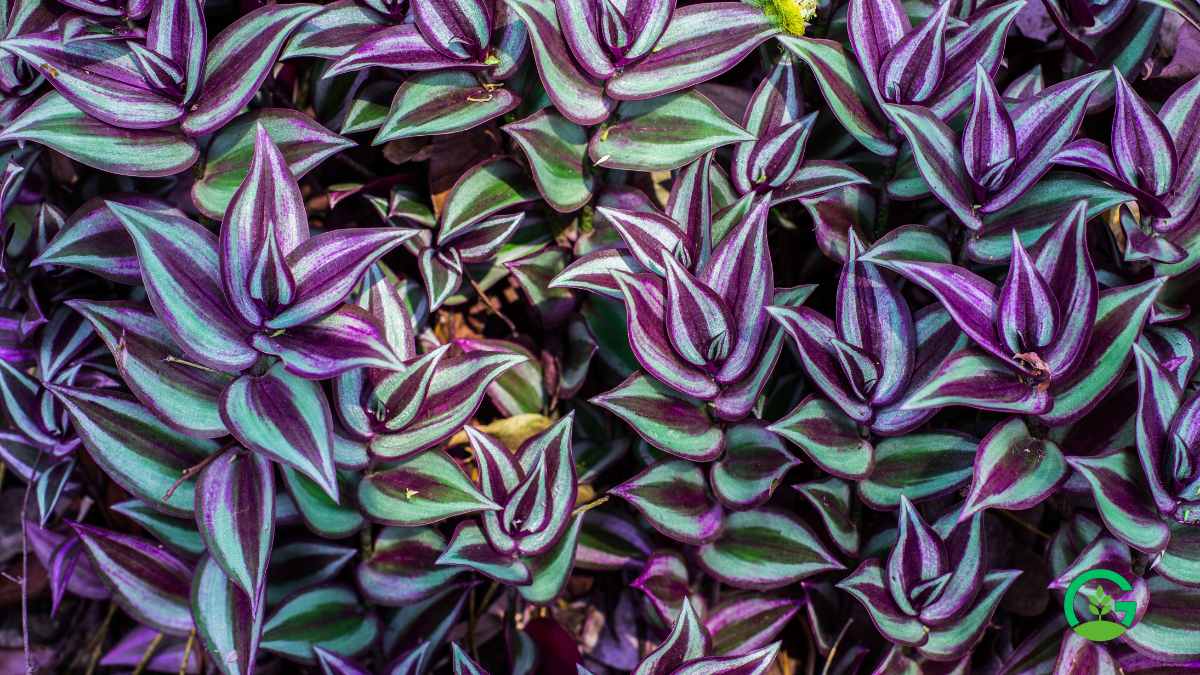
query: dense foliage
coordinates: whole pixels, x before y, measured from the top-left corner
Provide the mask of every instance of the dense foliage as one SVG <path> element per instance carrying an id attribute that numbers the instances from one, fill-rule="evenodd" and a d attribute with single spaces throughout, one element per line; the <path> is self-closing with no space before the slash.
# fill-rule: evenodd
<path id="1" fill-rule="evenodd" d="M 1176 673 L 1200 669 L 1200 323 L 1189 314 L 1200 271 L 1200 6 L 1190 0 L 347 0 L 317 4 L 238 0 L 5 0 L 0 7 L 0 522 L 0 672 L 519 674 Z M 1134 590 L 1076 598 L 1078 612 L 1105 616 L 1137 602 L 1134 627 L 1112 643 L 1090 642 L 1068 629 L 1062 603 L 1073 578 L 1097 567 L 1119 572 Z"/>

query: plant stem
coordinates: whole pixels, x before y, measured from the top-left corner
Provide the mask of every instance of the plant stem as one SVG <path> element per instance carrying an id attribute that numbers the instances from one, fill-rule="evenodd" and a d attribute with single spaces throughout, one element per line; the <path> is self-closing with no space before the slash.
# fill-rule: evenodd
<path id="1" fill-rule="evenodd" d="M 196 635 L 194 627 L 189 633 L 187 642 L 184 650 L 178 675 L 186 675 L 188 666 Z"/>
<path id="2" fill-rule="evenodd" d="M 514 334 L 518 332 L 514 323 L 500 311 L 498 305 L 482 288 L 470 275 L 464 272 L 463 275 L 475 291 L 483 303 L 491 313 L 502 320 Z"/>
<path id="3" fill-rule="evenodd" d="M 214 461 L 232 446 L 228 446 L 208 456 L 198 463 L 183 470 L 180 476 L 168 489 L 163 496 L 163 501 L 169 500 L 181 485 L 193 476 L 197 474 Z"/>
<path id="4" fill-rule="evenodd" d="M 149 644 L 143 654 L 132 675 L 141 675 L 150 662 L 164 638 L 164 633 L 158 632 Z"/>
<path id="5" fill-rule="evenodd" d="M 25 659 L 26 673 L 31 674 L 35 672 L 36 668 L 32 658 L 29 634 L 28 592 L 28 506 L 33 484 L 37 481 L 43 455 L 40 451 L 26 486 L 20 514 L 21 532 L 22 569 L 20 583 L 23 654 Z"/>
<path id="6" fill-rule="evenodd" d="M 101 652 L 117 607 L 115 603 L 110 601 L 106 614 L 93 640 L 94 644 L 90 651 L 90 655 L 87 667 L 85 671 L 85 675 L 92 675 L 96 667 L 101 656 Z"/>

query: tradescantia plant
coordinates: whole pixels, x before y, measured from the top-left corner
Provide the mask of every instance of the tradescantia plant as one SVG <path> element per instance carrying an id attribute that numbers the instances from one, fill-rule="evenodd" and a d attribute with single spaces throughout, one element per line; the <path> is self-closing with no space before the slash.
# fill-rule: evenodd
<path id="1" fill-rule="evenodd" d="M 0 3 L 0 560 L 1 671 L 245 674 L 291 671 L 330 675 L 948 673 L 1186 673 L 1200 670 L 1200 381 L 1198 134 L 1200 10 L 1175 0 L 933 2 L 926 0 L 342 0 L 322 3 L 177 0 L 10 0 Z M 1092 642 L 1063 619 L 1064 605 L 1127 630 L 1111 642 Z M 1102 568 L 1126 581 L 1070 592 L 1079 577 Z"/>

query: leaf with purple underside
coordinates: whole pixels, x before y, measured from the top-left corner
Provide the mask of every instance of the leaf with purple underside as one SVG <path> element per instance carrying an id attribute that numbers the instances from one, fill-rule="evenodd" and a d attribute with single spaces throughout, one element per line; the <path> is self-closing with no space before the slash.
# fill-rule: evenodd
<path id="1" fill-rule="evenodd" d="M 1146 487 L 1140 464 L 1132 452 L 1119 450 L 1103 455 L 1084 457 L 1068 457 L 1067 462 L 1088 482 L 1098 511 L 1110 532 L 1136 549 L 1148 553 L 1158 553 L 1167 546 L 1170 534 L 1168 527 L 1160 518 Z"/>
<path id="2" fill-rule="evenodd" d="M 696 464 L 681 460 L 666 460 L 655 464 L 610 491 L 628 502 L 642 513 L 653 527 L 674 540 L 692 544 L 700 544 L 710 541 L 720 534 L 725 518 L 722 508 L 712 495 L 704 474 Z"/>
<path id="3" fill-rule="evenodd" d="M 68 523 L 82 541 L 100 577 L 112 591 L 117 602 L 125 611 L 139 620 L 171 635 L 185 635 L 193 629 L 189 598 L 192 570 L 172 554 L 147 540 L 79 523 Z"/>
<path id="4" fill-rule="evenodd" d="M 977 441 L 963 434 L 951 432 L 926 432 L 885 439 L 876 444 L 874 468 L 867 479 L 857 484 L 858 497 L 867 505 L 876 509 L 893 509 L 898 508 L 902 494 L 912 500 L 919 501 L 951 493 L 969 482 Z"/>
<path id="5" fill-rule="evenodd" d="M 338 495 L 333 459 L 332 416 L 324 393 L 316 383 L 295 376 L 286 371 L 283 363 L 279 362 L 261 376 L 244 375 L 230 384 L 221 397 L 221 415 L 232 435 L 249 449 L 292 467 L 312 479 L 336 502 Z"/>
<path id="6" fill-rule="evenodd" d="M 262 625 L 263 611 L 261 605 L 256 608 L 251 597 L 246 595 L 238 586 L 227 578 L 219 565 L 210 557 L 206 556 L 198 564 L 191 591 L 191 605 L 196 624 L 196 634 L 212 662 L 224 675 L 249 675 L 254 669 Z"/>
<path id="7" fill-rule="evenodd" d="M 1069 470 L 1061 451 L 1053 442 L 1033 437 L 1022 418 L 1013 417 L 997 425 L 980 443 L 980 451 L 976 456 L 972 484 L 959 518 L 959 523 L 985 509 L 1026 510 L 1048 498 L 1068 476 Z"/>
<path id="8" fill-rule="evenodd" d="M 207 466 L 199 475 L 196 488 L 196 520 L 199 532 L 213 561 L 217 563 L 230 581 L 251 598 L 252 607 L 261 602 L 275 530 L 275 484 L 271 464 L 265 457 L 231 448 Z"/>
<path id="9" fill-rule="evenodd" d="M 810 395 L 785 417 L 770 426 L 769 430 L 785 438 L 802 449 L 811 460 L 824 470 L 838 476 L 860 480 L 870 474 L 874 459 L 874 450 L 870 441 L 862 437 L 854 420 L 846 416 L 826 399 Z"/>
<path id="10" fill-rule="evenodd" d="M 181 215 L 173 206 L 154 198 L 133 194 L 118 194 L 89 200 L 72 213 L 54 238 L 31 264 L 35 266 L 55 265 L 84 270 L 122 284 L 141 285 L 141 273 L 133 243 L 129 238 L 120 222 L 108 209 L 105 201 L 118 202 L 148 209 L 165 211 Z"/>
<path id="11" fill-rule="evenodd" d="M 768 508 L 735 512 L 727 515 L 721 536 L 698 549 L 698 561 L 707 572 L 724 583 L 734 587 L 752 590 L 767 590 L 784 586 L 820 573 L 845 569 L 809 527 L 789 512 Z"/>
<path id="12" fill-rule="evenodd" d="M 588 155 L 597 167 L 643 171 L 665 170 L 682 167 L 714 149 L 737 142 L 753 140 L 752 136 L 724 114 L 704 95 L 693 89 L 644 101 L 626 101 L 618 108 L 616 119 L 602 127 L 589 142 Z"/>
<path id="13" fill-rule="evenodd" d="M 685 600 L 680 614 L 667 638 L 653 651 L 640 661 L 633 675 L 668 675 L 687 662 L 703 657 L 710 649 L 711 639 L 695 611 L 690 601 Z"/>
<path id="14" fill-rule="evenodd" d="M 123 129 L 88 116 L 57 92 L 48 92 L 0 132 L 0 141 L 31 141 L 51 148 L 85 165 L 119 175 L 138 177 L 158 177 L 175 175 L 186 170 L 196 162 L 199 152 L 194 142 L 178 132 L 164 129 Z"/>
<path id="15" fill-rule="evenodd" d="M 800 463 L 786 448 L 780 438 L 765 428 L 754 424 L 741 424 L 725 430 L 725 455 L 711 467 L 710 478 L 714 492 L 724 505 L 735 510 L 753 508 L 766 502 L 790 469 Z"/>
<path id="16" fill-rule="evenodd" d="M 105 389 L 87 390 L 51 384 L 50 389 L 72 418 L 72 424 L 92 458 L 113 481 L 155 508 L 171 515 L 186 516 L 193 512 L 195 479 L 185 480 L 172 490 L 183 471 L 197 464 L 217 450 L 217 444 L 210 440 L 192 438 L 165 425 L 148 410 L 124 394 Z"/>

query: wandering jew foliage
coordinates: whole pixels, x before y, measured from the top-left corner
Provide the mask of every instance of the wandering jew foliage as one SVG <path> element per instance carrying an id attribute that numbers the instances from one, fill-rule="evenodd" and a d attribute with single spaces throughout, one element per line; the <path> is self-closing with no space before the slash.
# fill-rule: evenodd
<path id="1" fill-rule="evenodd" d="M 1191 313 L 1200 285 L 1200 7 L 1182 0 L 343 0 L 318 3 L 216 0 L 3 0 L 0 4 L 0 599 L 0 672 L 365 675 L 739 675 L 1200 673 L 1200 317 Z M 1092 642 L 1068 628 L 1063 606 L 1131 628 L 1114 641 Z M 1128 584 L 1068 595 L 1076 578 L 1102 568 Z"/>

